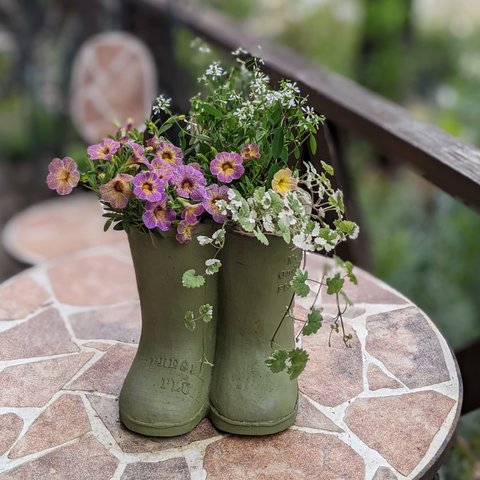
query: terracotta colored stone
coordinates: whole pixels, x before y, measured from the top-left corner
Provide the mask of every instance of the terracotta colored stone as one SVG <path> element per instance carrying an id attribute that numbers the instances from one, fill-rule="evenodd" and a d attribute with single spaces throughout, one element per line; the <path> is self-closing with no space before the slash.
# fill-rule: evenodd
<path id="1" fill-rule="evenodd" d="M 294 425 L 305 427 L 335 432 L 342 432 L 343 430 L 321 412 L 315 408 L 316 407 L 302 395 L 299 395 L 299 405 L 297 417 Z"/>
<path id="2" fill-rule="evenodd" d="M 303 347 L 307 349 L 310 358 L 304 371 L 299 378 L 299 386 L 301 391 L 321 405 L 330 406 L 336 406 L 354 397 L 363 391 L 362 353 L 358 338 L 353 330 L 348 330 L 353 336 L 351 342 L 352 348 L 346 348 L 339 334 L 332 333 L 331 347 L 328 346 L 328 339 L 330 332 L 329 323 L 325 323 L 316 335 L 303 338 Z"/>
<path id="3" fill-rule="evenodd" d="M 105 393 L 118 395 L 136 353 L 136 347 L 122 344 L 117 344 L 108 349 L 101 359 L 100 359 L 69 386 L 69 389 L 73 390 L 96 391 Z"/>
<path id="4" fill-rule="evenodd" d="M 156 452 L 173 448 L 177 448 L 185 446 L 193 442 L 215 437 L 219 434 L 212 426 L 208 420 L 204 419 L 194 430 L 187 434 L 182 436 L 166 438 L 154 437 L 148 437 L 129 432 L 119 421 L 118 401 L 114 399 L 90 395 L 89 394 L 88 399 L 98 415 L 112 435 L 119 446 L 124 452 L 129 453 Z"/>
<path id="5" fill-rule="evenodd" d="M 391 377 L 387 375 L 375 364 L 371 364 L 368 368 L 367 376 L 368 376 L 369 389 L 373 391 L 384 388 L 396 389 L 402 387 L 401 383 Z"/>
<path id="6" fill-rule="evenodd" d="M 0 320 L 6 320 L 21 319 L 32 313 L 48 300 L 49 296 L 46 291 L 27 275 L 22 274 L 6 284 L 0 287 Z"/>
<path id="7" fill-rule="evenodd" d="M 383 362 L 386 368 L 402 382 L 410 388 L 426 386 L 448 381 L 450 377 L 445 361 L 442 349 L 436 334 L 424 315 L 415 306 L 403 309 L 374 315 L 367 318 L 367 326 L 368 332 L 366 348 L 369 353 Z"/>
<path id="8" fill-rule="evenodd" d="M 434 437 L 444 422 L 446 417 L 455 403 L 452 399 L 434 391 L 424 391 L 397 396 L 356 399 L 346 410 L 345 421 L 349 428 L 363 441 L 370 447 L 378 452 L 397 470 L 404 475 L 408 475 L 418 464 L 422 460 Z"/>
<path id="9" fill-rule="evenodd" d="M 2 456 L 13 444 L 17 438 L 21 431 L 23 426 L 23 421 L 20 417 L 13 413 L 8 413 L 0 415 L 0 456 Z"/>
<path id="10" fill-rule="evenodd" d="M 34 422 L 26 433 L 15 447 L 9 454 L 9 458 L 18 458 L 62 444 L 77 438 L 90 431 L 91 427 L 81 398 L 78 395 L 64 394 L 45 410 Z"/>
<path id="11" fill-rule="evenodd" d="M 386 467 L 381 467 L 377 469 L 377 470 L 374 477 L 373 476 L 373 480 L 398 480 L 398 478 L 392 470 Z"/>
<path id="12" fill-rule="evenodd" d="M 70 317 L 70 322 L 77 338 L 86 339 L 104 339 L 115 340 L 127 343 L 138 343 L 140 335 L 141 325 L 141 316 L 139 302 L 113 307 L 98 308 L 90 311 L 75 314 Z"/>
<path id="13" fill-rule="evenodd" d="M 95 194 L 75 194 L 65 198 L 56 198 L 39 203 L 15 216 L 8 224 L 9 240 L 6 246 L 13 256 L 30 263 L 38 263 L 47 259 L 73 252 L 97 245 L 107 244 L 126 239 L 124 232 L 113 231 L 103 232 L 104 220 L 99 202 Z"/>
<path id="14" fill-rule="evenodd" d="M 67 446 L 59 448 L 47 454 L 1 474 L 2 480 L 30 480 L 34 479 L 63 480 L 89 480 L 93 478 L 97 480 L 110 480 L 117 467 L 118 462 L 91 434 L 87 434 L 78 441 Z"/>
<path id="15" fill-rule="evenodd" d="M 60 302 L 73 305 L 92 306 L 113 304 L 138 299 L 133 267 L 112 257 L 111 256 L 98 256 L 78 257 L 66 259 L 50 268 L 49 274 L 54 291 Z M 72 281 L 73 277 L 77 281 Z"/>
<path id="16" fill-rule="evenodd" d="M 65 385 L 68 380 L 92 357 L 93 353 L 82 353 L 63 357 L 8 367 L 0 373 L 0 407 L 40 407 L 47 403 L 50 398 Z"/>
<path id="17" fill-rule="evenodd" d="M 332 435 L 320 434 L 310 434 L 300 431 L 288 430 L 279 434 L 265 437 L 248 437 L 230 436 L 207 446 L 204 462 L 208 480 L 231 480 L 235 479 L 250 480 L 275 480 L 282 479 L 309 480 L 313 479 L 332 480 L 358 480 L 364 478 L 365 468 L 362 458 L 352 449 L 342 441 Z"/>
<path id="18" fill-rule="evenodd" d="M 135 463 L 127 465 L 127 466 L 120 480 L 190 480 L 190 475 L 187 463 L 184 458 L 176 458 L 161 462 L 151 463 Z"/>
<path id="19" fill-rule="evenodd" d="M 70 336 L 59 314 L 58 310 L 50 308 L 27 321 L 15 327 L 0 333 L 0 361 L 5 360 L 35 357 L 77 352 L 79 351 L 78 347 L 71 341 Z"/>
<path id="20" fill-rule="evenodd" d="M 100 342 L 88 342 L 82 345 L 88 347 L 101 351 L 106 351 L 113 346 L 112 345 L 112 344 Z"/>

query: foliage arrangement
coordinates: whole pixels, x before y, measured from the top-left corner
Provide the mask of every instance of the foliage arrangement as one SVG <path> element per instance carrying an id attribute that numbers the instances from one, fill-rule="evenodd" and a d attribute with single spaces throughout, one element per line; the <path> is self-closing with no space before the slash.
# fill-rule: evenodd
<path id="1" fill-rule="evenodd" d="M 319 172 L 312 164 L 300 161 L 304 143 L 316 154 L 315 136 L 324 118 L 315 113 L 294 83 L 282 79 L 276 90 L 270 86 L 269 79 L 261 70 L 261 60 L 249 57 L 240 49 L 233 53 L 237 61 L 228 69 L 218 62 L 213 62 L 199 79 L 203 91 L 191 99 L 191 108 L 187 115 L 174 114 L 170 109 L 170 100 L 159 95 L 153 108 L 154 116 L 145 122 L 145 130 L 141 132 L 129 124 L 118 129 L 116 135 L 88 148 L 87 168 L 80 173 L 75 161 L 70 158 L 55 159 L 50 163 L 47 184 L 61 195 L 69 194 L 78 182 L 97 193 L 104 208 L 105 227 L 128 232 L 133 229 L 160 236 L 175 230 L 176 240 L 182 244 L 191 242 L 199 222 L 211 222 L 217 226 L 212 236 L 194 235 L 199 244 L 215 246 L 215 255 L 206 261 L 204 272 L 186 271 L 181 279 L 185 288 L 199 288 L 222 267 L 218 256 L 231 230 L 254 236 L 266 246 L 270 235 L 280 236 L 290 247 L 313 252 L 331 252 L 339 242 L 358 236 L 358 226 L 345 218 L 342 192 L 332 186 L 333 168 L 321 161 Z M 343 290 L 345 277 L 356 283 L 351 264 L 337 259 L 337 268 L 325 273 L 321 281 L 309 279 L 306 270 L 298 269 L 291 283 L 296 294 L 303 297 L 309 296 L 311 284 L 318 288 L 307 318 L 297 337 L 315 334 L 322 325 L 322 312 L 315 305 L 322 287 L 337 299 L 338 312 L 331 324 L 331 331 L 340 332 L 346 345 L 351 337 L 345 332 L 342 316 L 349 302 Z M 272 355 L 266 362 L 273 372 L 287 371 L 291 378 L 297 377 L 305 367 L 309 355 L 299 346 L 290 351 L 275 342 L 276 332 L 272 332 Z M 193 331 L 198 322 L 210 322 L 213 314 L 213 306 L 206 304 L 185 314 L 185 326 Z M 280 323 L 292 317 L 293 297 Z"/>

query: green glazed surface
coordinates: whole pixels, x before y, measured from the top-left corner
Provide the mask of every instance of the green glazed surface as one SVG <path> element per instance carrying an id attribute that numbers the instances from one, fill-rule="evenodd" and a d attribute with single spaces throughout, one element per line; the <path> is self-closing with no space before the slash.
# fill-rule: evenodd
<path id="1" fill-rule="evenodd" d="M 205 287 L 189 289 L 183 287 L 181 280 L 183 272 L 194 267 L 199 274 L 205 270 L 205 260 L 213 256 L 214 250 L 208 246 L 200 246 L 195 238 L 188 244 L 180 245 L 171 233 L 165 238 L 155 238 L 153 242 L 151 236 L 133 230 L 128 236 L 134 265 L 141 307 L 142 328 L 138 351 L 126 378 L 119 399 L 120 419 L 128 429 L 148 436 L 174 436 L 189 432 L 198 424 L 205 415 L 208 408 L 208 397 L 212 368 L 201 362 L 204 351 L 210 363 L 214 357 L 217 305 L 217 276 L 209 276 Z M 183 323 L 186 310 L 192 310 L 197 314 L 199 305 L 210 303 L 214 308 L 214 319 L 208 324 L 199 321 L 194 332 L 189 331 Z M 214 232 L 211 225 L 202 225 L 195 231 L 195 235 L 208 235 Z"/>
<path id="2" fill-rule="evenodd" d="M 290 282 L 301 260 L 301 251 L 291 249 L 281 238 L 269 236 L 270 246 L 265 246 L 253 237 L 229 232 L 222 254 L 222 268 L 219 274 L 219 313 L 215 361 L 210 396 L 211 409 L 209 415 L 216 428 L 231 433 L 250 435 L 264 435 L 278 432 L 287 428 L 294 423 L 297 409 L 298 391 L 297 381 L 292 381 L 286 373 L 272 373 L 264 362 L 271 353 L 270 340 L 284 313 L 293 293 Z M 276 343 L 290 350 L 294 345 L 294 326 L 290 318 L 286 318 L 276 336 Z"/>

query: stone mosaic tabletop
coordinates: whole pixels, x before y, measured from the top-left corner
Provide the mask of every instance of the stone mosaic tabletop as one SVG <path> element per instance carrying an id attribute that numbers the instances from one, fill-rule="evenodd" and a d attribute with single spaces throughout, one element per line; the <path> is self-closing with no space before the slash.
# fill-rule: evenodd
<path id="1" fill-rule="evenodd" d="M 124 378 L 135 353 L 140 331 L 140 315 L 133 270 L 125 241 L 99 246 L 44 262 L 5 282 L 0 288 L 0 479 L 68 479 L 217 480 L 270 479 L 377 480 L 431 478 L 437 461 L 448 445 L 456 425 L 460 409 L 461 386 L 454 359 L 445 341 L 431 322 L 418 308 L 402 296 L 366 273 L 358 272 L 360 286 L 347 286 L 355 306 L 348 311 L 347 328 L 353 334 L 352 349 L 346 349 L 337 335 L 328 348 L 328 326 L 324 325 L 321 334 L 305 339 L 311 359 L 299 382 L 301 391 L 298 417 L 295 426 L 280 434 L 260 438 L 222 435 L 206 419 L 188 435 L 166 439 L 146 437 L 131 433 L 119 423 L 117 398 Z M 320 275 L 323 258 L 309 254 L 307 261 L 311 276 Z M 306 313 L 308 298 L 298 300 L 296 308 L 299 315 Z M 333 306 L 326 304 L 323 309 L 328 312 Z"/>

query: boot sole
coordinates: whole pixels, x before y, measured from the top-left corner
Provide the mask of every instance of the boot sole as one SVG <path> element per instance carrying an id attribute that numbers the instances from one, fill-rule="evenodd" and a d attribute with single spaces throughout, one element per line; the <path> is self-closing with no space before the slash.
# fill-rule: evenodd
<path id="1" fill-rule="evenodd" d="M 257 436 L 275 434 L 287 429 L 294 424 L 298 409 L 298 401 L 293 411 L 283 418 L 270 421 L 258 422 L 240 421 L 229 419 L 223 416 L 212 406 L 210 406 L 208 417 L 217 429 L 227 433 L 242 435 L 250 435 Z"/>
<path id="2" fill-rule="evenodd" d="M 196 415 L 193 419 L 189 419 L 187 422 L 180 424 L 153 424 L 136 421 L 120 411 L 120 419 L 123 425 L 129 430 L 146 436 L 161 437 L 172 437 L 182 435 L 190 432 L 200 423 L 203 418 L 205 418 L 206 410 L 204 409 Z"/>

